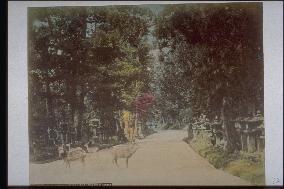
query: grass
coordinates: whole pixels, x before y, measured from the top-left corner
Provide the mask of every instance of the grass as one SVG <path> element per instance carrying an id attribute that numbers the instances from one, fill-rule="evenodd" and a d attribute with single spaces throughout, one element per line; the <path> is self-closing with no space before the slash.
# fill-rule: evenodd
<path id="1" fill-rule="evenodd" d="M 234 175 L 249 181 L 254 184 L 259 185 L 264 185 L 265 183 L 265 177 L 264 172 L 265 172 L 264 168 L 263 163 L 253 163 L 250 161 L 242 159 L 240 159 L 235 161 L 229 162 L 229 163 L 225 168 L 224 170 Z"/>
<path id="2" fill-rule="evenodd" d="M 264 155 L 264 153 L 256 153 L 240 152 L 231 154 L 227 154 L 220 148 L 215 147 L 211 145 L 209 140 L 204 133 L 200 133 L 195 140 L 190 143 L 193 149 L 203 157 L 207 159 L 214 167 L 218 169 L 222 169 L 231 174 L 239 177 L 252 183 L 256 185 L 264 185 L 265 183 Z"/>

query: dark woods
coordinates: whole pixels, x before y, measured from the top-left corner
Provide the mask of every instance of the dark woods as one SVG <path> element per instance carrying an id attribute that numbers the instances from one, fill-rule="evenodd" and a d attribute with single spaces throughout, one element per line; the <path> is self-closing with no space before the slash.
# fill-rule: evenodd
<path id="1" fill-rule="evenodd" d="M 235 120 L 256 116 L 257 112 L 263 115 L 263 76 L 262 18 L 262 8 L 261 4 L 255 3 L 231 4 L 205 4 L 177 5 L 167 6 L 157 19 L 157 27 L 156 34 L 159 40 L 159 47 L 161 51 L 160 59 L 164 64 L 164 77 L 161 84 L 161 95 L 163 99 L 170 102 L 171 106 L 168 106 L 161 102 L 161 108 L 164 112 L 167 111 L 176 118 L 184 119 L 184 112 L 191 112 L 186 114 L 191 123 L 198 122 L 199 117 L 204 115 L 211 123 L 215 118 L 220 120 L 223 128 L 223 134 L 227 141 L 226 151 L 230 153 L 237 149 L 237 143 L 234 139 L 236 132 L 234 128 Z"/>
<path id="2" fill-rule="evenodd" d="M 92 144 L 113 143 L 123 142 L 127 140 L 124 135 L 125 122 L 122 118 L 125 111 L 135 111 L 135 99 L 148 91 L 149 87 L 146 81 L 148 75 L 147 70 L 149 45 L 145 42 L 148 33 L 148 29 L 152 23 L 152 15 L 149 10 L 136 7 L 119 7 L 68 7 L 48 8 L 29 8 L 29 111 L 30 145 L 34 149 L 46 151 L 46 156 L 53 156 L 53 152 L 47 153 L 48 150 L 56 145 L 68 144 L 75 145 L 85 144 L 92 139 Z"/>
<path id="3" fill-rule="evenodd" d="M 116 144 L 147 135 L 149 122 L 155 125 L 162 125 L 179 129 L 195 121 L 201 115 L 205 115 L 210 122 L 217 117 L 222 123 L 227 141 L 226 151 L 231 152 L 235 151 L 234 129 L 230 129 L 234 120 L 250 117 L 263 112 L 263 65 L 262 42 L 262 5 L 257 3 L 241 4 L 233 3 L 231 4 L 196 4 L 160 6 L 161 10 L 138 6 L 77 7 L 37 8 L 29 8 L 28 20 L 29 78 L 29 125 L 31 153 L 36 156 L 40 154 L 53 157 L 57 150 L 54 146 L 63 144 L 80 145 L 91 141 L 92 144 Z"/>

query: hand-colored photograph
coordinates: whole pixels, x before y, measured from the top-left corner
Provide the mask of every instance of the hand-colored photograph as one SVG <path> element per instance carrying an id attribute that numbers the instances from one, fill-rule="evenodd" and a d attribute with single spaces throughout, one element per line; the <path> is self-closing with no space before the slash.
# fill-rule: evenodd
<path id="1" fill-rule="evenodd" d="M 30 185 L 70 185 L 79 184 L 90 185 L 157 186 L 164 185 L 201 186 L 224 185 L 228 186 L 255 185 L 265 185 L 264 153 L 265 149 L 264 120 L 264 80 L 262 3 L 253 2 L 231 3 L 144 4 L 138 5 L 76 6 L 28 7 L 28 95 L 30 178 Z"/>

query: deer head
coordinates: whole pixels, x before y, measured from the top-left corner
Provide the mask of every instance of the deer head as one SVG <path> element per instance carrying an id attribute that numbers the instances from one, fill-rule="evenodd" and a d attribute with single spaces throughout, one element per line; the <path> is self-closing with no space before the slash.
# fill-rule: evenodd
<path id="1" fill-rule="evenodd" d="M 134 154 L 140 147 L 137 143 L 132 143 L 131 146 L 131 150 Z"/>

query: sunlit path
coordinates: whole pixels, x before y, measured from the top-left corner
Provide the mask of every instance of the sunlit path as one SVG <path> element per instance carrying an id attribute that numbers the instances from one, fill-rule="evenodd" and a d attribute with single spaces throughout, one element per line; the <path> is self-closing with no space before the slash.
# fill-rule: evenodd
<path id="1" fill-rule="evenodd" d="M 217 170 L 205 160 L 195 153 L 187 144 L 182 141 L 182 138 L 186 136 L 186 131 L 182 130 L 170 130 L 166 131 L 161 131 L 142 140 L 138 141 L 140 148 L 129 161 L 129 168 L 127 169 L 124 160 L 120 159 L 119 164 L 120 168 L 115 167 L 112 163 L 109 149 L 103 150 L 98 153 L 89 153 L 86 160 L 86 164 L 85 169 L 79 161 L 71 163 L 71 169 L 66 168 L 62 161 L 58 161 L 46 164 L 31 164 L 31 184 L 83 184 L 106 183 L 111 183 L 114 185 L 248 185 L 249 183 L 237 177 L 231 175 L 221 170 Z"/>

